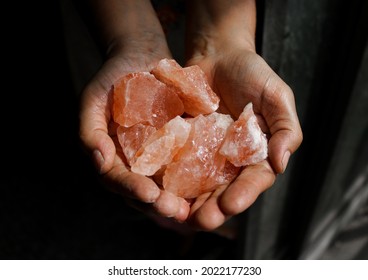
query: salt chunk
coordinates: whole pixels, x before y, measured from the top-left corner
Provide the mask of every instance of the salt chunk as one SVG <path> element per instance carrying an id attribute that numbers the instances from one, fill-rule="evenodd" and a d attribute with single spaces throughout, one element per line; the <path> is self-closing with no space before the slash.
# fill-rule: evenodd
<path id="1" fill-rule="evenodd" d="M 194 118 L 185 119 L 191 124 L 191 130 L 187 141 L 174 158 L 172 162 L 167 165 L 163 179 L 163 187 L 168 191 L 185 198 L 193 198 L 203 193 L 214 190 L 219 183 L 224 183 L 225 178 L 229 179 L 225 170 L 226 158 L 217 152 L 225 135 L 227 128 L 234 120 L 228 115 L 221 114 L 216 112 L 206 116 L 200 115 Z"/>
<path id="2" fill-rule="evenodd" d="M 129 165 L 133 164 L 135 160 L 135 156 L 136 152 L 140 149 L 142 145 L 149 137 L 152 134 L 156 131 L 156 128 L 149 125 L 141 124 L 137 124 L 130 127 L 126 127 L 120 126 L 117 129 L 117 134 L 118 140 L 121 146 L 126 159 Z"/>
<path id="3" fill-rule="evenodd" d="M 125 127 L 129 127 L 139 123 L 147 124 L 159 128 L 171 119 L 184 113 L 184 107 L 182 102 L 173 90 L 163 83 L 157 80 L 153 75 L 147 72 L 128 73 L 113 85 L 113 117 L 114 121 Z"/>
<path id="4" fill-rule="evenodd" d="M 179 150 L 185 143 L 188 137 L 191 127 L 191 125 L 178 115 L 163 126 L 163 127 L 152 134 L 143 144 L 136 154 L 136 159 L 130 168 L 134 172 L 143 175 L 150 176 L 154 175 L 163 166 L 169 163 Z"/>
<path id="5" fill-rule="evenodd" d="M 238 167 L 257 163 L 267 158 L 268 146 L 266 135 L 262 131 L 258 124 L 257 119 L 254 113 L 252 103 L 248 103 L 244 108 L 238 119 L 228 128 L 227 134 L 221 147 L 219 152 L 227 158 L 233 164 Z"/>
<path id="6" fill-rule="evenodd" d="M 162 59 L 155 68 L 151 70 L 151 73 L 159 80 L 172 87 L 183 102 L 185 112 L 194 117 L 203 114 L 208 114 L 216 111 L 219 106 L 219 98 L 213 91 L 208 83 L 206 76 L 199 66 L 195 65 L 186 67 L 181 67 L 174 59 Z"/>

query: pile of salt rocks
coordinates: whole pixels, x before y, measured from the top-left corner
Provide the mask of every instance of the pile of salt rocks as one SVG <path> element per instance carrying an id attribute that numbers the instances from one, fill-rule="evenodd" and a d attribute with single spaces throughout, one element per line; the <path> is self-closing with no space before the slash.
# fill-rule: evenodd
<path id="1" fill-rule="evenodd" d="M 155 68 L 148 72 L 136 72 L 125 75 L 113 85 L 113 119 L 118 125 L 117 131 L 118 139 L 128 164 L 132 172 L 146 176 L 150 176 L 158 185 L 180 197 L 187 198 L 194 198 L 204 193 L 212 191 L 220 185 L 229 183 L 237 177 L 242 167 L 264 160 L 267 156 L 267 138 L 260 128 L 253 110 L 252 103 L 248 103 L 244 108 L 238 119 L 234 121 L 230 115 L 216 112 L 219 106 L 219 98 L 210 87 L 203 71 L 197 66 L 181 67 L 174 59 L 162 59 Z"/>

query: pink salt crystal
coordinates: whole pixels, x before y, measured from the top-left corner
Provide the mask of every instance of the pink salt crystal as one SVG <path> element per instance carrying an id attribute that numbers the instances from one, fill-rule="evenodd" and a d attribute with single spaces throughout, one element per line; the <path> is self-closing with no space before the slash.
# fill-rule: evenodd
<path id="1" fill-rule="evenodd" d="M 220 159 L 217 161 L 217 167 L 214 168 L 214 173 L 208 177 L 207 182 L 208 185 L 218 186 L 219 185 L 228 184 L 232 181 L 238 176 L 240 169 L 241 168 L 235 166 L 230 162 L 222 155 L 218 152 L 217 151 L 216 156 L 216 157 Z"/>
<path id="2" fill-rule="evenodd" d="M 231 163 L 222 155 L 216 150 L 214 157 L 214 165 L 208 176 L 206 183 L 209 186 L 215 186 L 223 184 L 227 184 L 231 182 L 238 174 L 241 168 L 235 166 Z M 226 132 L 229 127 L 233 122 L 232 118 L 228 115 L 218 114 L 219 113 L 214 113 L 207 116 L 209 118 L 215 121 L 215 127 L 220 128 L 220 141 L 224 141 L 223 140 L 226 134 Z"/>
<path id="3" fill-rule="evenodd" d="M 253 164 L 263 160 L 267 157 L 268 150 L 267 145 L 267 140 L 266 136 L 262 131 L 258 124 L 257 119 L 253 111 L 253 107 L 252 103 L 248 103 L 244 108 L 243 111 L 239 117 L 229 128 L 226 136 L 219 152 L 227 158 L 233 164 L 238 167 Z"/>
<path id="4" fill-rule="evenodd" d="M 135 159 L 135 155 L 142 145 L 148 138 L 150 135 L 156 131 L 156 128 L 149 125 L 141 124 L 137 124 L 127 128 L 120 125 L 117 129 L 117 134 L 118 140 L 129 165 L 132 165 Z"/>
<path id="5" fill-rule="evenodd" d="M 139 123 L 149 124 L 158 128 L 162 127 L 168 121 L 178 115 L 182 115 L 184 112 L 184 107 L 182 102 L 173 90 L 161 82 L 156 79 L 153 75 L 147 72 L 128 73 L 113 85 L 113 117 L 114 121 L 125 127 L 129 127 Z"/>
<path id="6" fill-rule="evenodd" d="M 223 182 L 224 180 L 226 158 L 219 154 L 218 151 L 228 127 L 233 121 L 229 115 L 220 114 L 215 112 L 207 116 L 200 115 L 186 120 L 191 123 L 192 127 L 187 141 L 174 158 L 172 162 L 168 164 L 163 179 L 163 187 L 168 191 L 185 198 L 193 198 L 203 193 L 214 190 L 219 181 Z"/>
<path id="7" fill-rule="evenodd" d="M 152 176 L 163 166 L 169 163 L 178 151 L 185 143 L 188 137 L 191 127 L 191 125 L 178 115 L 163 126 L 163 127 L 152 134 L 143 144 L 136 154 L 136 159 L 130 169 L 135 173 L 148 176 Z"/>
<path id="8" fill-rule="evenodd" d="M 213 91 L 209 85 L 206 76 L 199 66 L 195 65 L 182 68 L 174 59 L 162 59 L 155 68 L 150 71 L 157 79 L 174 88 L 184 105 L 185 112 L 194 117 L 200 114 L 208 114 L 216 111 L 219 106 L 219 98 Z"/>

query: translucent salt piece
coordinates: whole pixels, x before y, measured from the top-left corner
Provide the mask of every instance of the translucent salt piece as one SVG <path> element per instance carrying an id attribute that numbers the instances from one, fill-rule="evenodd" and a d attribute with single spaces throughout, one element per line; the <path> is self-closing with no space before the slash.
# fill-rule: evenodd
<path id="1" fill-rule="evenodd" d="M 230 162 L 222 155 L 218 152 L 217 151 L 216 156 L 219 160 L 216 160 L 216 165 L 213 169 L 214 173 L 210 174 L 207 180 L 206 184 L 210 186 L 215 186 L 214 188 L 219 185 L 228 184 L 234 180 L 238 175 L 241 169 L 240 167 L 236 167 Z"/>
<path id="2" fill-rule="evenodd" d="M 219 148 L 225 135 L 227 129 L 233 121 L 231 116 L 217 113 L 213 113 L 207 116 L 199 115 L 194 118 L 185 119 L 191 124 L 191 130 L 187 141 L 173 159 L 173 161 L 167 165 L 163 179 L 163 187 L 167 190 L 181 197 L 188 198 L 193 198 L 203 193 L 214 190 L 219 183 L 223 183 L 228 177 L 227 171 L 225 171 L 226 158 L 218 153 Z"/>
<path id="3" fill-rule="evenodd" d="M 219 106 L 219 98 L 213 91 L 209 85 L 205 75 L 199 66 L 196 65 L 182 68 L 174 59 L 162 59 L 155 68 L 150 71 L 157 79 L 174 88 L 184 105 L 185 112 L 194 117 L 203 114 L 208 114 L 216 111 Z"/>
<path id="4" fill-rule="evenodd" d="M 140 149 L 142 145 L 149 137 L 152 134 L 156 131 L 156 128 L 149 125 L 141 124 L 137 124 L 130 127 L 126 127 L 120 126 L 117 129 L 117 134 L 118 140 L 129 165 L 133 164 L 135 160 L 135 156 L 136 152 Z"/>
<path id="5" fill-rule="evenodd" d="M 198 66 L 182 67 L 174 60 L 164 59 L 150 72 L 140 72 L 128 74 L 115 83 L 113 89 L 113 102 L 112 113 L 116 125 L 120 125 L 117 129 L 117 137 L 132 172 L 151 177 L 159 185 L 178 196 L 186 198 L 194 198 L 204 193 L 214 191 L 220 184 L 228 184 L 238 176 L 242 166 L 257 163 L 267 157 L 267 138 L 260 128 L 253 110 L 252 103 L 247 104 L 236 122 L 228 115 L 217 113 L 219 99 L 211 89 L 202 70 Z M 184 112 L 193 117 L 185 119 L 180 117 Z"/>
<path id="6" fill-rule="evenodd" d="M 135 162 L 131 165 L 131 170 L 136 173 L 143 175 L 150 176 L 154 175 L 163 166 L 169 163 L 182 146 L 184 145 L 189 135 L 191 129 L 191 125 L 179 116 L 177 116 L 164 125 L 164 126 L 152 134 L 143 144 L 137 152 L 135 156 L 136 157 Z"/>
<path id="7" fill-rule="evenodd" d="M 267 158 L 268 149 L 267 146 L 267 140 L 266 136 L 262 131 L 258 124 L 257 119 L 254 113 L 252 103 L 248 103 L 244 108 L 243 111 L 239 117 L 229 128 L 226 136 L 219 152 L 227 158 L 233 164 L 238 167 L 254 164 Z"/>
<path id="8" fill-rule="evenodd" d="M 184 107 L 181 100 L 171 88 L 156 79 L 153 75 L 148 72 L 137 72 L 128 74 L 115 83 L 113 87 L 113 117 L 114 121 L 125 127 L 129 127 L 139 123 L 148 124 L 158 128 L 162 127 L 167 122 L 176 116 L 184 114 Z"/>
<path id="9" fill-rule="evenodd" d="M 223 184 L 228 184 L 239 174 L 240 168 L 235 166 L 231 163 L 222 155 L 217 151 L 216 151 L 214 155 L 214 164 L 211 170 L 206 181 L 206 186 L 217 186 Z M 215 123 L 214 128 L 220 133 L 215 137 L 218 137 L 220 141 L 220 145 L 224 138 L 227 130 L 232 123 L 233 123 L 233 119 L 228 115 L 214 113 L 206 116 L 216 122 Z"/>

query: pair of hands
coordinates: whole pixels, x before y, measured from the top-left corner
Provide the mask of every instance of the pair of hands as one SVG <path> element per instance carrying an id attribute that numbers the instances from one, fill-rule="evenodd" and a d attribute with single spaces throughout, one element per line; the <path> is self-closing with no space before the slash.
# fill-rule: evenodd
<path id="1" fill-rule="evenodd" d="M 296 111 L 293 92 L 254 50 L 239 47 L 216 53 L 196 55 L 187 61 L 187 65 L 198 64 L 206 74 L 213 89 L 220 97 L 220 112 L 229 113 L 236 119 L 248 102 L 253 102 L 253 107 L 262 129 L 269 137 L 269 158 L 255 165 L 245 167 L 240 174 L 231 184 L 221 186 L 213 192 L 204 194 L 189 203 L 185 200 L 161 189 L 150 178 L 130 172 L 124 161 L 122 152 L 116 138 L 116 127 L 112 121 L 111 102 L 111 86 L 121 76 L 134 71 L 150 71 L 161 58 L 172 57 L 167 50 L 159 51 L 150 49 L 135 50 L 119 49 L 111 54 L 102 67 L 87 85 L 82 94 L 80 114 L 80 136 L 82 143 L 94 162 L 104 184 L 111 191 L 121 195 L 129 204 L 150 216 L 179 222 L 192 229 L 201 230 L 213 230 L 219 227 L 229 218 L 242 212 L 252 205 L 260 194 L 272 186 L 278 173 L 283 173 L 287 165 L 290 155 L 301 145 L 302 135 Z"/>

